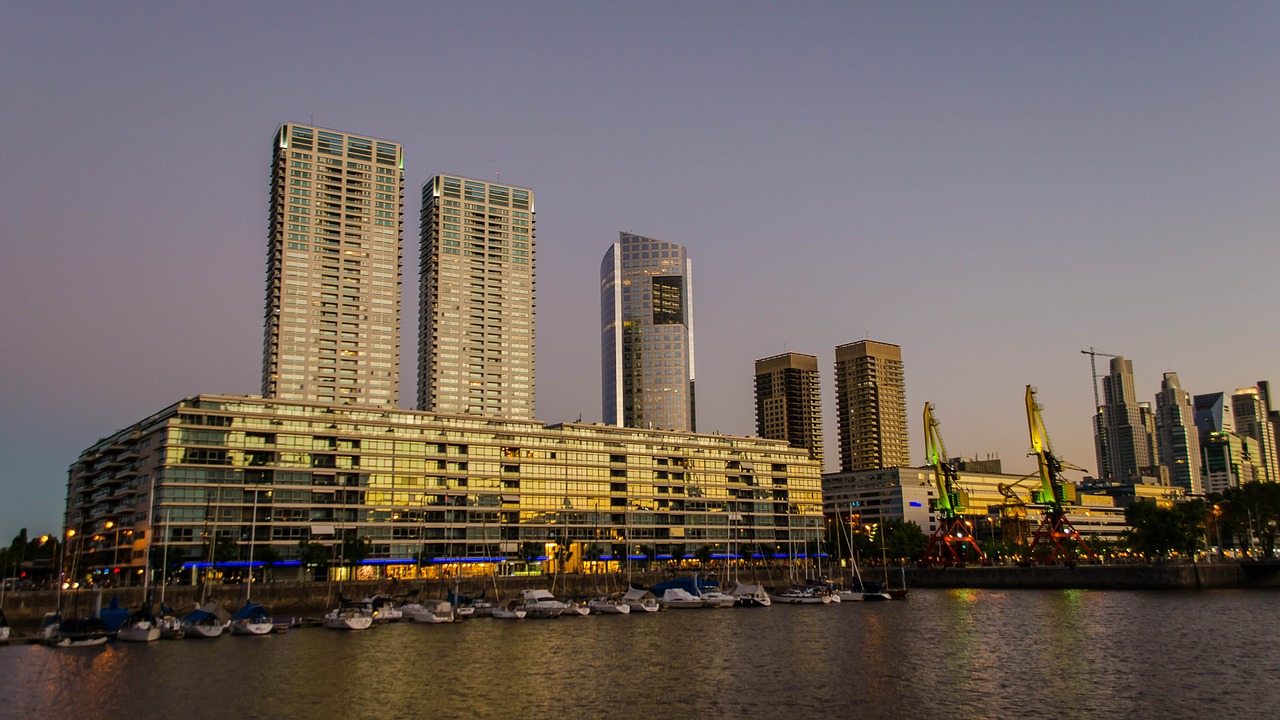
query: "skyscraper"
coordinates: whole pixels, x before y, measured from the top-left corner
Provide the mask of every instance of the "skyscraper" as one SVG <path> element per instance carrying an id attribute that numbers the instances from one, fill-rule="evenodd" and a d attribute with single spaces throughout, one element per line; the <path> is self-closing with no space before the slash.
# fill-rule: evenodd
<path id="1" fill-rule="evenodd" d="M 601 264 L 602 403 L 604 423 L 629 427 L 696 432 L 696 420 L 691 263 L 683 246 L 621 231 L 618 242 L 610 246 Z"/>
<path id="2" fill-rule="evenodd" d="M 836 347 L 835 367 L 840 441 L 840 466 L 842 472 L 909 466 L 909 455 L 904 370 L 900 346 L 891 344 L 865 340 Z"/>
<path id="3" fill-rule="evenodd" d="M 1156 396 L 1156 430 L 1161 463 L 1167 468 L 1170 482 L 1174 486 L 1183 488 L 1190 494 L 1199 495 L 1203 494 L 1202 461 L 1199 434 L 1195 426 L 1194 410 L 1191 395 L 1181 387 L 1176 372 L 1166 372 L 1163 376 L 1160 393 Z"/>
<path id="4" fill-rule="evenodd" d="M 786 440 L 793 446 L 808 449 L 810 457 L 821 462 L 823 458 L 822 422 L 818 365 L 816 356 L 790 352 L 755 361 L 755 390 L 757 435 L 764 438 Z"/>
<path id="5" fill-rule="evenodd" d="M 1257 443 L 1260 455 L 1258 459 L 1263 468 L 1265 480 L 1272 482 L 1280 482 L 1280 469 L 1277 462 L 1276 434 L 1273 425 L 1268 383 L 1260 382 L 1254 387 L 1239 389 L 1232 395 L 1232 408 L 1237 434 L 1254 439 Z"/>
<path id="6" fill-rule="evenodd" d="M 264 397 L 311 402 L 364 404 L 395 407 L 398 403 L 403 201 L 403 160 L 399 143 L 299 124 L 282 124 L 273 141 L 262 387 Z"/>
<path id="7" fill-rule="evenodd" d="M 1105 444 L 1099 442 L 1097 448 L 1099 477 L 1132 480 L 1152 473 L 1153 459 L 1150 453 L 1151 446 L 1142 413 L 1134 388 L 1132 361 L 1122 357 L 1113 357 L 1110 361 L 1110 374 L 1102 378 L 1104 404 L 1100 410 L 1102 425 L 1105 429 Z"/>
<path id="8" fill-rule="evenodd" d="M 420 228 L 420 303 L 417 409 L 440 413 L 473 414 L 531 420 L 535 411 L 535 208 L 533 192 L 529 189 L 448 175 L 438 175 L 423 185 Z"/>

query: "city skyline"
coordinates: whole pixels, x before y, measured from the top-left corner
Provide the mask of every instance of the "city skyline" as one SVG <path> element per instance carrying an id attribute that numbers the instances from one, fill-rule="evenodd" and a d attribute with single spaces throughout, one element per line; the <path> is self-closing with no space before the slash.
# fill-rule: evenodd
<path id="1" fill-rule="evenodd" d="M 197 393 L 257 392 L 261 384 L 264 138 L 282 121 L 334 128 L 402 143 L 411 197 L 433 175 L 448 171 L 536 189 L 539 195 L 538 420 L 599 420 L 598 267 L 604 239 L 627 227 L 682 242 L 698 260 L 699 431 L 753 434 L 752 361 L 790 349 L 817 354 L 828 409 L 834 407 L 833 346 L 865 334 L 899 343 L 910 369 L 909 416 L 927 400 L 937 404 L 954 455 L 1000 454 L 1010 471 L 1029 469 L 1022 387 L 1036 384 L 1057 452 L 1075 465 L 1091 465 L 1093 401 L 1081 348 L 1094 346 L 1135 360 L 1137 399 L 1151 401 L 1168 371 L 1192 394 L 1226 392 L 1274 377 L 1280 350 L 1264 292 L 1280 259 L 1275 240 L 1280 151 L 1270 137 L 1280 68 L 1271 49 L 1280 11 L 1271 5 L 899 7 L 810 5 L 795 11 L 763 8 L 583 9 L 569 6 L 438 9 L 431 30 L 417 9 L 392 6 L 379 13 L 385 59 L 335 62 L 316 40 L 346 38 L 363 12 L 341 6 L 297 18 L 307 42 L 276 36 L 267 10 L 149 8 L 122 12 L 55 4 L 7 8 L 0 30 L 10 100 L 0 112 L 9 131 L 0 199 L 7 262 L 0 274 L 6 331 L 0 534 L 50 529 L 60 515 L 68 468 L 82 449 L 156 408 Z M 1210 298 L 1156 277 L 1230 277 Z M 415 347 L 402 335 L 400 406 L 410 404 Z M 417 277 L 404 282 L 402 328 L 416 325 Z M 1143 282 L 1142 301 L 1118 306 L 1105 288 Z M 334 88 L 355 81 L 372 102 L 349 103 Z M 911 421 L 913 463 L 922 463 L 919 423 Z M 480 80 L 462 87 L 444 78 L 465 70 Z M 415 71 L 431 65 L 450 70 L 440 80 Z M 465 111 L 444 114 L 431 97 Z M 642 53 L 636 39 L 668 50 Z M 296 71 L 305 62 L 331 73 Z"/>

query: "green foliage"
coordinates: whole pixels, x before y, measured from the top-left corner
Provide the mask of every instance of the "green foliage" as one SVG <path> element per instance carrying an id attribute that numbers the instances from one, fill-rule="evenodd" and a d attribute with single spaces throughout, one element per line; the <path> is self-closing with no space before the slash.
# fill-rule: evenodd
<path id="1" fill-rule="evenodd" d="M 341 549 L 341 565 L 353 567 L 357 566 L 371 555 L 372 549 L 372 543 L 368 538 L 352 535 L 347 535 L 342 538 Z"/>
<path id="2" fill-rule="evenodd" d="M 705 567 L 710 564 L 712 553 L 712 548 L 707 545 L 699 545 L 694 552 L 694 556 L 701 567 Z"/>
<path id="3" fill-rule="evenodd" d="M 1234 488 L 1228 488 L 1225 492 L 1209 496 L 1210 507 L 1214 510 L 1212 520 L 1216 525 L 1215 529 L 1227 535 L 1236 544 L 1248 550 L 1253 550 L 1253 537 L 1257 537 L 1263 553 L 1268 558 L 1274 557 L 1279 532 L 1280 518 L 1280 484 L 1267 482 L 1250 482 Z"/>
<path id="4" fill-rule="evenodd" d="M 1126 533 L 1126 537 L 1133 551 L 1150 560 L 1163 560 L 1176 551 L 1193 558 L 1203 539 L 1206 519 L 1206 504 L 1198 500 L 1179 504 L 1169 508 L 1159 507 L 1154 501 L 1142 500 L 1131 503 L 1126 509 L 1126 521 L 1130 528 Z"/>
<path id="5" fill-rule="evenodd" d="M 927 551 L 928 543 L 928 537 L 916 522 L 897 519 L 890 519 L 884 522 L 885 536 L 885 553 L 890 561 L 918 561 L 923 559 Z"/>
<path id="6" fill-rule="evenodd" d="M 301 539 L 298 544 L 298 557 L 301 564 L 305 567 L 310 567 L 326 563 L 330 558 L 330 549 L 321 544 L 313 542 L 307 539 Z"/>

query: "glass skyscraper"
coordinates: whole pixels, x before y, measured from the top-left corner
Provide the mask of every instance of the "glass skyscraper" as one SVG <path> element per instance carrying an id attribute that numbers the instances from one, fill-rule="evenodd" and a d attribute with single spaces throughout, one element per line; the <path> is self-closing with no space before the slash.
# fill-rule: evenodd
<path id="1" fill-rule="evenodd" d="M 601 266 L 602 418 L 607 425 L 688 432 L 696 432 L 695 412 L 694 341 L 691 278 L 691 264 L 685 247 L 623 231 L 606 253 Z"/>

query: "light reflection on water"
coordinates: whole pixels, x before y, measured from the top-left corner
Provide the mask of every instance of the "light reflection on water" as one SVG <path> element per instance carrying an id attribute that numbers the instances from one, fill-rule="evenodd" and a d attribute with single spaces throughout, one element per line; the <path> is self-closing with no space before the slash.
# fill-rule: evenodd
<path id="1" fill-rule="evenodd" d="M 851 603 L 827 607 L 794 606 L 513 622 L 475 620 L 455 625 L 429 626 L 401 623 L 358 634 L 311 629 L 262 638 L 238 637 L 64 650 L 27 646 L 0 647 L 0 717 L 170 717 L 177 718 L 372 717 L 644 717 L 683 716 L 963 718 L 1234 717 L 1271 716 L 1280 704 L 1280 620 L 1275 593 L 1239 591 L 1183 593 L 952 590 L 915 592 L 908 603 Z"/>

